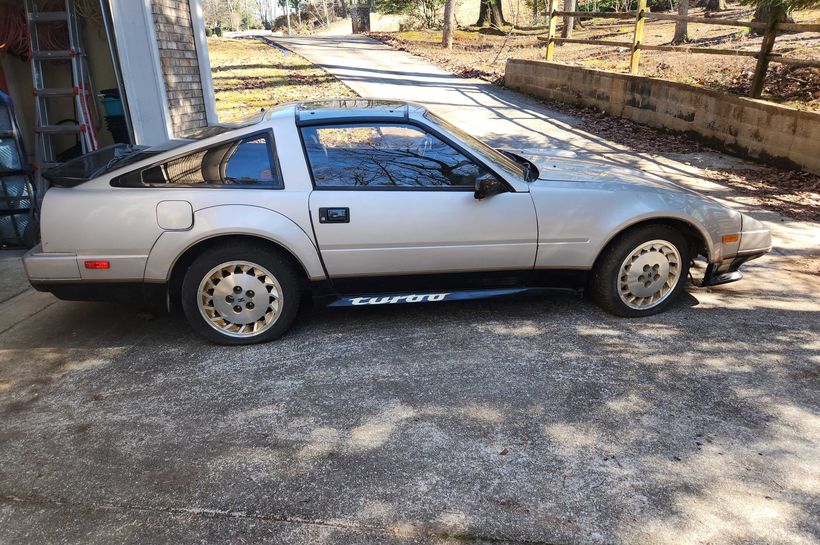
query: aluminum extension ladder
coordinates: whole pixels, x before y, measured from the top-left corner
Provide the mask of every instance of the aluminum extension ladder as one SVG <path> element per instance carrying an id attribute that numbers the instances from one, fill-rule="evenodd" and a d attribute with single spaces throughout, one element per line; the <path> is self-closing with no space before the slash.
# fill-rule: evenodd
<path id="1" fill-rule="evenodd" d="M 35 177 L 39 202 L 47 188 L 40 172 L 61 164 L 53 140 L 57 135 L 78 134 L 83 155 L 97 149 L 98 146 L 94 118 L 96 117 L 96 104 L 87 59 L 81 44 L 80 24 L 72 0 L 65 0 L 64 11 L 43 11 L 39 9 L 38 0 L 25 0 L 32 57 L 31 57 L 33 91 L 35 96 Z M 68 50 L 42 49 L 42 37 L 40 31 L 48 24 L 65 23 L 68 37 Z M 55 123 L 55 120 L 50 117 L 49 102 L 57 97 L 73 97 L 76 124 Z M 71 70 L 71 87 L 48 87 L 49 80 L 53 78 L 53 71 L 61 70 L 60 61 L 69 61 Z M 46 71 L 52 74 L 52 78 L 46 78 Z"/>

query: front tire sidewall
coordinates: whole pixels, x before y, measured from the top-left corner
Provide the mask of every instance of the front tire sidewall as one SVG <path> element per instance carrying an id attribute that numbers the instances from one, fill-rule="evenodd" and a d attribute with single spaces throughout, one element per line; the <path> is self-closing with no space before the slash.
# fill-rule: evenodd
<path id="1" fill-rule="evenodd" d="M 300 296 L 297 276 L 289 262 L 278 253 L 269 249 L 253 246 L 236 245 L 231 247 L 221 247 L 210 250 L 193 261 L 184 278 L 181 293 L 181 305 L 188 321 L 194 331 L 203 337 L 217 344 L 232 345 L 252 344 L 270 341 L 279 338 L 289 329 L 296 317 L 300 302 Z M 216 266 L 230 261 L 244 261 L 256 264 L 266 269 L 276 278 L 282 289 L 281 305 L 278 318 L 269 328 L 256 335 L 237 337 L 228 335 L 219 331 L 210 325 L 202 314 L 198 305 L 200 284 L 205 276 Z"/>
<path id="2" fill-rule="evenodd" d="M 610 244 L 596 264 L 591 281 L 590 289 L 593 300 L 602 308 L 614 315 L 626 317 L 641 317 L 656 314 L 665 310 L 678 298 L 687 281 L 690 261 L 690 254 L 686 239 L 674 228 L 663 225 L 653 225 L 637 228 L 624 234 Z M 680 277 L 672 292 L 660 303 L 653 307 L 644 309 L 636 309 L 624 304 L 619 295 L 619 274 L 623 262 L 634 250 L 643 244 L 655 240 L 663 240 L 674 246 L 681 257 Z"/>

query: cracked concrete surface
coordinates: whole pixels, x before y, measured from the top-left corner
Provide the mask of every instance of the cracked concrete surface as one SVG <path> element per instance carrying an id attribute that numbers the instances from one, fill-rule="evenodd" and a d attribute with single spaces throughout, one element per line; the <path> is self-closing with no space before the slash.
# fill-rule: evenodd
<path id="1" fill-rule="evenodd" d="M 0 304 L 30 289 L 30 286 L 25 275 L 21 259 L 24 251 L 20 250 L 0 250 L 0 276 L 4 279 L 0 286 Z"/>
<path id="2" fill-rule="evenodd" d="M 0 306 L 0 543 L 28 544 L 191 543 L 403 543 L 696 544 L 707 543 L 814 544 L 820 542 L 819 507 L 820 280 L 815 271 L 819 227 L 755 210 L 775 231 L 776 252 L 748 265 L 744 281 L 715 289 L 692 288 L 668 313 L 642 320 L 617 319 L 570 295 L 395 307 L 305 311 L 286 338 L 266 345 L 235 348 L 208 345 L 193 335 L 179 315 L 146 320 L 130 309 L 101 304 L 56 302 L 42 293 L 13 298 Z M 698 179 L 696 168 L 676 163 L 666 167 L 683 181 L 743 209 L 744 203 L 725 189 Z"/>
<path id="3" fill-rule="evenodd" d="M 141 320 L 131 311 L 102 304 L 56 303 L 3 334 L 0 344 L 0 543 L 280 542 L 357 543 L 489 541 L 519 543 L 817 543 L 817 479 L 818 302 L 815 294 L 783 299 L 774 289 L 739 285 L 710 292 L 695 290 L 670 312 L 647 320 L 618 320 L 571 296 L 304 313 L 292 334 L 273 344 L 242 348 L 212 347 L 191 334 L 179 316 Z"/>

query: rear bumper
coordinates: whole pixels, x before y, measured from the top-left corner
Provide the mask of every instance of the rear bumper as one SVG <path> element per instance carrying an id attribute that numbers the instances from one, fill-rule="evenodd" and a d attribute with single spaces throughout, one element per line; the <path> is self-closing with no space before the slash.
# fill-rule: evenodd
<path id="1" fill-rule="evenodd" d="M 30 283 L 36 290 L 51 293 L 60 299 L 71 301 L 100 301 L 121 303 L 154 310 L 167 308 L 167 286 L 163 283 L 147 283 L 139 281 L 99 281 L 83 279 L 79 269 L 77 255 L 68 253 L 42 253 L 42 247 L 38 244 L 23 256 L 24 267 Z"/>
<path id="2" fill-rule="evenodd" d="M 24 267 L 29 280 L 32 284 L 46 282 L 80 281 L 81 277 L 76 255 L 69 253 L 42 253 L 42 246 L 38 244 L 23 256 Z"/>
<path id="3" fill-rule="evenodd" d="M 59 299 L 69 301 L 85 301 L 108 302 L 128 305 L 140 309 L 149 309 L 153 311 L 163 311 L 168 309 L 168 294 L 167 285 L 163 283 L 119 282 L 110 282 L 104 283 L 83 281 L 41 282 L 29 279 L 35 290 L 51 293 Z"/>

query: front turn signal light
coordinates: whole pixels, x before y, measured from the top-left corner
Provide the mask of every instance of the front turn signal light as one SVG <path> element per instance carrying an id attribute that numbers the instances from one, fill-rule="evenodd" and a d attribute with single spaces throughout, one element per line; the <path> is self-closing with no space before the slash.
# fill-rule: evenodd
<path id="1" fill-rule="evenodd" d="M 731 234 L 729 235 L 724 235 L 722 238 L 722 243 L 727 244 L 735 243 L 739 241 L 741 235 L 737 234 Z"/>

